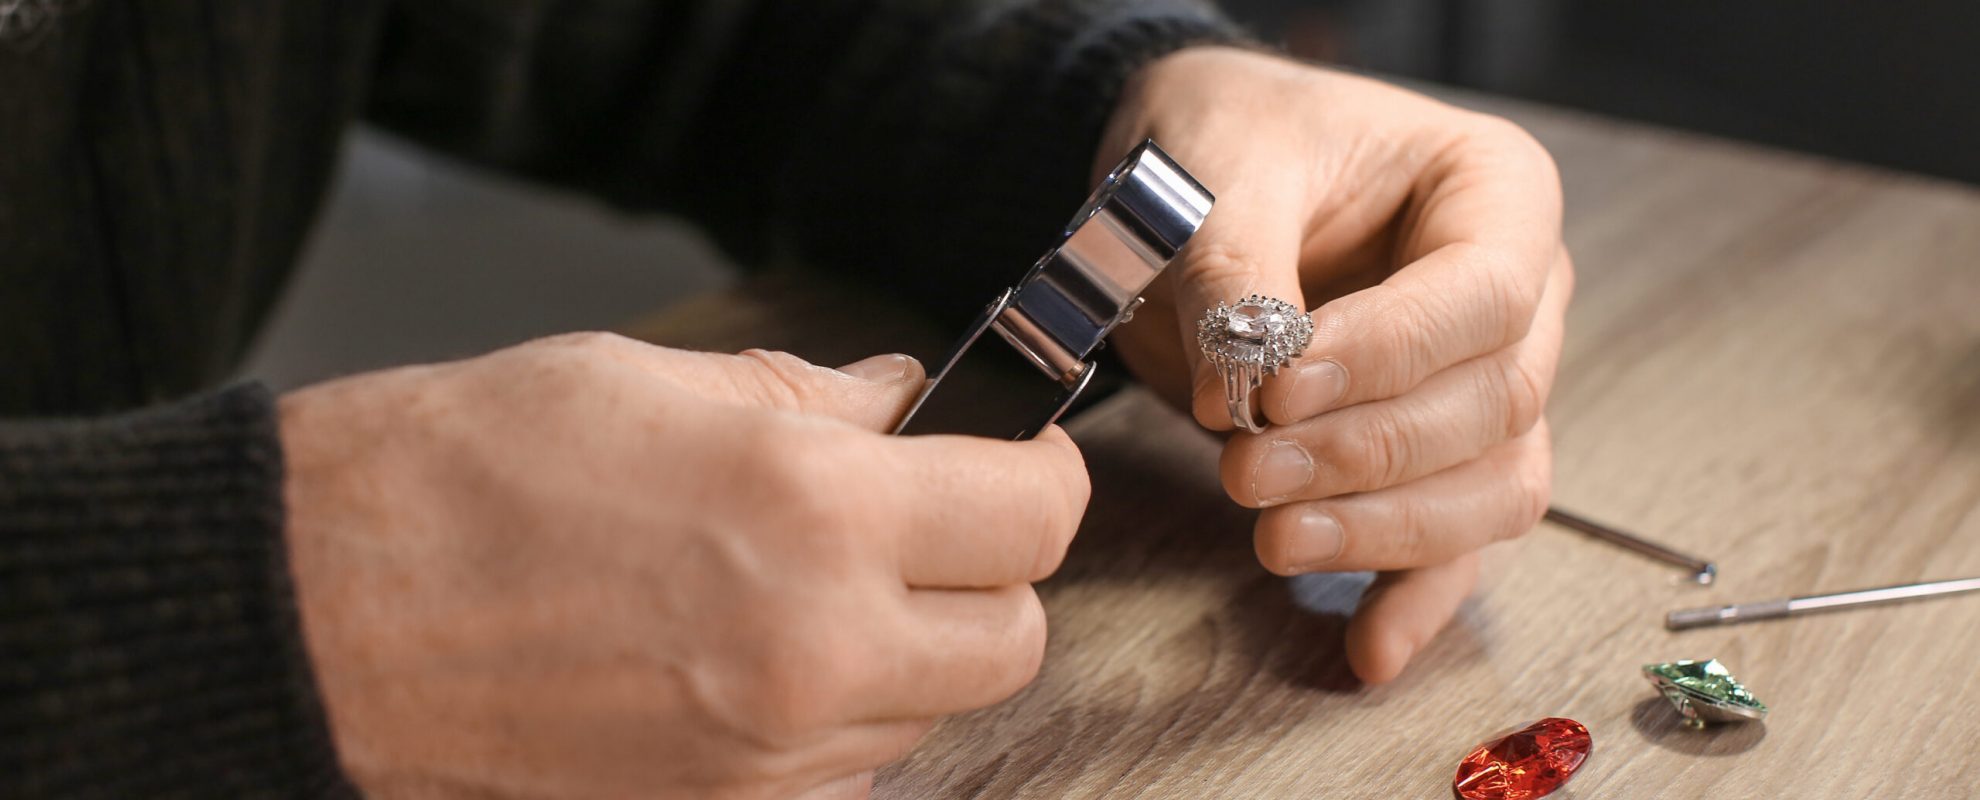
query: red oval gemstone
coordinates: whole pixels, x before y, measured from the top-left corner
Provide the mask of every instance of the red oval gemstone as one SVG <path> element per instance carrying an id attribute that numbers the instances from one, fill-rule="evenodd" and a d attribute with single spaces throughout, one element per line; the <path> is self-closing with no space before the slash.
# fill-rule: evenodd
<path id="1" fill-rule="evenodd" d="M 1476 748 L 1458 766 L 1453 789 L 1465 800 L 1534 800 L 1550 794 L 1570 779 L 1592 751 L 1592 739 L 1586 727 L 1577 721 L 1564 718 L 1545 718 Z"/>

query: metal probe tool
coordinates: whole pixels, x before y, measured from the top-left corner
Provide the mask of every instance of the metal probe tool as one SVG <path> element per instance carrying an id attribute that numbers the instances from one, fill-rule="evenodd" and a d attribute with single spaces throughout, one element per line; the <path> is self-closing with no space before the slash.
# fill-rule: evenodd
<path id="1" fill-rule="evenodd" d="M 1626 532 L 1597 523 L 1554 507 L 1549 507 L 1543 517 L 1547 520 L 1662 562 L 1686 568 L 1692 572 L 1692 580 L 1701 585 L 1711 585 L 1716 579 L 1716 565 L 1712 562 L 1682 553 L 1665 546 Z"/>
<path id="2" fill-rule="evenodd" d="M 1980 591 L 1980 577 L 1899 585 L 1829 594 L 1792 597 L 1758 602 L 1672 611 L 1667 616 L 1666 629 L 1676 630 L 1792 616 L 1801 614 L 1967 592 Z"/>

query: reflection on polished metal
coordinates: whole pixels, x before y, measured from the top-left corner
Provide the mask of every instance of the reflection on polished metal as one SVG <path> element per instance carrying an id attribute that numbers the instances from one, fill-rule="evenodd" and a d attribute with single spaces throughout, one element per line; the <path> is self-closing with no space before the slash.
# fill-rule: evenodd
<path id="1" fill-rule="evenodd" d="M 1314 325 L 1310 314 L 1282 300 L 1253 294 L 1232 305 L 1219 304 L 1207 310 L 1199 322 L 1198 342 L 1204 358 L 1216 368 L 1223 381 L 1229 411 L 1234 425 L 1253 433 L 1263 432 L 1252 406 L 1252 399 L 1266 374 L 1274 374 L 1311 343 Z"/>
<path id="2" fill-rule="evenodd" d="M 1968 592 L 1980 591 L 1980 577 L 1900 585 L 1830 594 L 1802 596 L 1739 604 L 1672 611 L 1667 615 L 1666 628 L 1675 630 L 1792 616 L 1801 614 Z"/>
<path id="3" fill-rule="evenodd" d="M 1015 286 L 998 297 L 957 343 L 894 432 L 899 433 L 961 432 L 1027 439 L 1058 418 L 1091 378 L 1096 365 L 1088 358 L 1114 328 L 1131 318 L 1142 293 L 1198 229 L 1214 204 L 1214 196 L 1150 139 L 1134 149 L 1111 171 L 1066 226 L 1059 244 L 1040 258 Z M 953 367 L 981 341 L 986 330 L 992 331 L 1053 383 L 1037 399 L 1044 410 L 1010 430 L 936 431 L 913 423 Z"/>
<path id="4" fill-rule="evenodd" d="M 1686 660 L 1642 666 L 1642 673 L 1673 706 L 1684 719 L 1687 727 L 1701 730 L 1708 723 L 1739 722 L 1764 719 L 1769 709 L 1734 678 L 1726 667 L 1715 659 L 1701 661 Z"/>
<path id="5" fill-rule="evenodd" d="M 1663 562 L 1685 568 L 1692 573 L 1691 578 L 1696 584 L 1709 585 L 1716 581 L 1717 571 L 1714 563 L 1680 552 L 1638 536 L 1587 519 L 1554 507 L 1548 507 L 1544 519 Z"/>

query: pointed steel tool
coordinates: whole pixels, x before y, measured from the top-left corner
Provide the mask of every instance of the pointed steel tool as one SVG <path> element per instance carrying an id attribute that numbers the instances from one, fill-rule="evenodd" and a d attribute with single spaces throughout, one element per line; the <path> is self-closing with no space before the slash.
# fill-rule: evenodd
<path id="1" fill-rule="evenodd" d="M 1544 519 L 1657 560 L 1690 570 L 1692 580 L 1701 585 L 1710 585 L 1716 580 L 1716 565 L 1709 561 L 1685 554 L 1644 538 L 1587 519 L 1554 507 L 1548 507 Z"/>
<path id="2" fill-rule="evenodd" d="M 1976 591 L 1980 591 L 1980 577 L 1900 585 L 1829 594 L 1802 596 L 1739 604 L 1672 611 L 1667 615 L 1666 628 L 1674 630 L 1793 616 L 1808 613 Z"/>

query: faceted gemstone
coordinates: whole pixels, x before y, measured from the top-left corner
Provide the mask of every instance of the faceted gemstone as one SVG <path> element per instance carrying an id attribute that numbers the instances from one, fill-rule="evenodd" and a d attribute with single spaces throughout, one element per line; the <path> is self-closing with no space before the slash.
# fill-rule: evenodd
<path id="1" fill-rule="evenodd" d="M 1679 661 L 1643 666 L 1643 673 L 1665 696 L 1692 727 L 1702 727 L 1705 722 L 1722 722 L 1764 718 L 1768 710 L 1753 694 L 1736 680 L 1721 662 L 1713 659 L 1704 661 Z"/>
<path id="2" fill-rule="evenodd" d="M 1465 800 L 1534 800 L 1550 794 L 1570 779 L 1592 751 L 1592 739 L 1586 727 L 1574 720 L 1563 718 L 1545 718 L 1497 739 L 1481 744 L 1460 763 L 1454 782 L 1455 792 Z"/>
<path id="3" fill-rule="evenodd" d="M 1269 336 L 1275 336 L 1284 332 L 1292 321 L 1282 311 L 1257 303 L 1246 302 L 1235 306 L 1231 311 L 1226 324 L 1230 334 L 1254 341 L 1263 341 Z"/>

